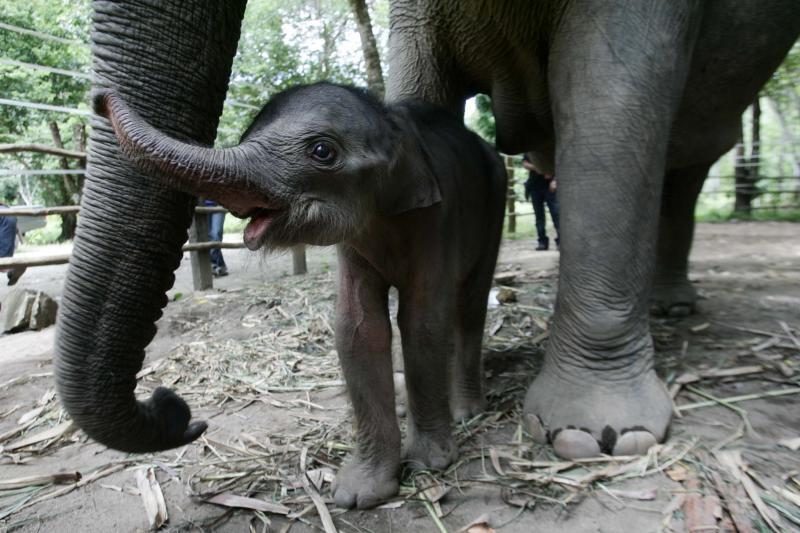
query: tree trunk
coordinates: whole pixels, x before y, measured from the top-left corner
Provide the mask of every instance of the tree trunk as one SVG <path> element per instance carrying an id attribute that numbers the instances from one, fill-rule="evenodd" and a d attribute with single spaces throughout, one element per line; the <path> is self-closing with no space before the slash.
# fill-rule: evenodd
<path id="1" fill-rule="evenodd" d="M 369 89 L 383 100 L 385 90 L 379 53 L 373 31 L 366 0 L 349 0 L 350 5 L 356 19 L 358 29 L 362 45 L 367 76 L 367 82 Z"/>
<path id="2" fill-rule="evenodd" d="M 64 175 L 59 185 L 56 200 L 57 205 L 76 205 L 77 184 L 81 178 L 68 175 Z M 74 239 L 77 223 L 77 215 L 73 213 L 61 214 L 61 232 L 57 241 L 62 242 Z M 63 141 L 60 132 L 59 125 L 54 121 L 50 121 L 49 126 L 54 145 L 58 148 L 64 149 Z M 59 157 L 59 164 L 62 169 L 70 169 L 69 163 L 67 157 Z"/>
<path id="3" fill-rule="evenodd" d="M 752 105 L 752 129 L 750 165 L 751 169 L 751 179 L 753 180 L 753 184 L 758 181 L 760 170 L 760 119 L 761 115 L 760 98 L 757 96 Z"/>
<path id="4" fill-rule="evenodd" d="M 64 149 L 64 147 L 60 132 L 58 125 L 55 121 L 49 122 L 49 127 L 53 141 L 54 145 L 58 148 Z M 69 169 L 68 159 L 65 157 L 59 157 L 59 166 L 63 169 Z"/>
<path id="5" fill-rule="evenodd" d="M 760 153 L 760 119 L 761 111 L 758 96 L 752 104 L 751 141 L 750 159 L 746 158 L 742 141 L 737 147 L 737 163 L 735 171 L 735 197 L 734 214 L 747 217 L 752 214 L 752 201 L 759 195 L 756 186 L 759 179 Z"/>

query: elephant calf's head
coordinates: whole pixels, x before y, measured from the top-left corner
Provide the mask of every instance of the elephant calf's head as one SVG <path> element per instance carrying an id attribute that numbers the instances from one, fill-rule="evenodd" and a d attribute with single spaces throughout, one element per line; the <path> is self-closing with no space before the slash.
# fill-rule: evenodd
<path id="1" fill-rule="evenodd" d="M 389 215 L 433 204 L 440 200 L 439 190 L 413 121 L 403 107 L 388 108 L 364 91 L 327 82 L 285 90 L 270 100 L 244 134 L 238 146 L 220 150 L 178 141 L 152 128 L 112 92 L 97 93 L 94 98 L 96 111 L 109 117 L 125 154 L 145 171 L 168 181 L 175 187 L 199 196 L 215 199 L 239 218 L 251 218 L 244 231 L 244 241 L 249 249 L 286 247 L 298 243 L 328 245 L 352 238 L 377 214 Z"/>

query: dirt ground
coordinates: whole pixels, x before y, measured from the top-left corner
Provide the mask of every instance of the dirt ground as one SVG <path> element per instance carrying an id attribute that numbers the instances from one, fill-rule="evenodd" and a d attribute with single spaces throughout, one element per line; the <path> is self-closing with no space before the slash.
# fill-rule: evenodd
<path id="1" fill-rule="evenodd" d="M 169 516 L 163 531 L 322 531 L 326 507 L 339 532 L 468 531 L 472 533 L 550 531 L 600 532 L 800 530 L 800 262 L 800 225 L 785 223 L 699 224 L 692 260 L 692 278 L 702 297 L 699 314 L 682 320 L 652 319 L 652 329 L 658 352 L 657 371 L 674 390 L 677 413 L 669 441 L 644 458 L 620 458 L 586 462 L 559 462 L 546 447 L 533 445 L 520 426 L 520 403 L 539 366 L 556 289 L 558 252 L 534 252 L 532 239 L 505 241 L 497 271 L 516 273 L 510 289 L 518 301 L 489 308 L 485 358 L 489 406 L 487 413 L 455 429 L 462 459 L 448 471 L 405 476 L 400 496 L 379 510 L 342 512 L 327 502 L 330 480 L 350 446 L 350 418 L 332 343 L 335 258 L 330 248 L 309 251 L 309 276 L 289 277 L 290 257 L 265 258 L 239 250 L 224 252 L 232 274 L 219 280 L 214 291 L 192 293 L 188 259 L 184 259 L 155 341 L 150 345 L 137 392 L 144 396 L 161 383 L 177 390 L 210 427 L 203 439 L 184 448 L 154 455 L 126 455 L 93 443 L 68 423 L 54 398 L 51 360 L 54 328 L 0 337 L 0 531 L 146 531 L 149 527 L 143 499 L 160 489 Z M 64 267 L 46 267 L 26 272 L 19 285 L 59 296 Z M 218 504 L 207 501 L 222 493 Z"/>

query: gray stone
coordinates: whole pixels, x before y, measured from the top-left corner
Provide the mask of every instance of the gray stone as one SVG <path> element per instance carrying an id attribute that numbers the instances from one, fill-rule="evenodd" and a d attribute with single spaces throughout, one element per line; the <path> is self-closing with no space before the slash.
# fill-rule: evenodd
<path id="1" fill-rule="evenodd" d="M 31 310 L 29 325 L 29 329 L 36 330 L 40 330 L 53 325 L 56 321 L 56 317 L 58 309 L 58 304 L 48 295 L 41 291 L 37 291 Z"/>
<path id="2" fill-rule="evenodd" d="M 51 297 L 41 291 L 33 291 L 22 289 L 14 289 L 8 293 L 0 308 L 0 333 L 13 333 L 29 329 L 40 330 L 55 323 L 58 305 Z"/>

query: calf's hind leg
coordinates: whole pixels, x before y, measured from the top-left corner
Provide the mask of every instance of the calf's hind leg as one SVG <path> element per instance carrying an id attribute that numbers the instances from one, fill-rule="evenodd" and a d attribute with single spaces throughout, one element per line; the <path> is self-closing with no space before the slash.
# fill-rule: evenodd
<path id="1" fill-rule="evenodd" d="M 450 385 L 450 405 L 453 419 L 457 421 L 471 418 L 484 410 L 486 403 L 483 386 L 482 347 L 483 332 L 490 282 L 485 283 L 476 281 L 474 285 L 468 281 L 462 288 L 458 300 L 458 305 L 456 318 L 454 355 L 451 360 Z"/>
<path id="2" fill-rule="evenodd" d="M 442 293 L 440 280 L 429 280 L 430 284 L 425 283 L 401 293 L 398 320 L 401 333 L 404 361 L 405 378 L 408 396 L 408 430 L 405 461 L 413 469 L 429 468 L 439 470 L 446 468 L 455 458 L 457 451 L 452 435 L 448 385 L 448 361 L 454 348 L 453 333 L 453 307 L 448 303 L 450 295 Z"/>

